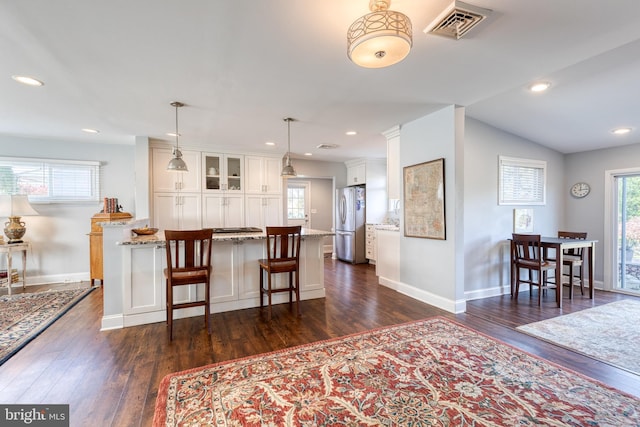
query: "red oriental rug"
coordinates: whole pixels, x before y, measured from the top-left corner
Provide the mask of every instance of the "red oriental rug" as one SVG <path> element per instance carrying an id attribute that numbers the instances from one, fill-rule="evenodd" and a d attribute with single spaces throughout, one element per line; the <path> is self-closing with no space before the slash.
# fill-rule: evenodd
<path id="1" fill-rule="evenodd" d="M 161 382 L 155 410 L 154 426 L 199 425 L 226 426 L 315 426 L 336 425 L 361 426 L 639 426 L 640 422 L 640 400 L 593 380 L 512 347 L 445 318 L 436 317 L 424 320 L 375 330 L 271 353 L 211 365 L 168 375 Z"/>

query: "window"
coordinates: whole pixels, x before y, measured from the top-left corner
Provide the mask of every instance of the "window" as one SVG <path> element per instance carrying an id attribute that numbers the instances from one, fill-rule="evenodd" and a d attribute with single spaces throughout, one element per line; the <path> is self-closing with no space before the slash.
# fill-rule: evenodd
<path id="1" fill-rule="evenodd" d="M 288 206 L 287 211 L 288 219 L 290 220 L 305 219 L 305 187 L 289 187 L 288 189 L 287 202 Z"/>
<path id="2" fill-rule="evenodd" d="M 544 205 L 546 202 L 546 161 L 514 158 L 499 156 L 499 205 Z"/>
<path id="3" fill-rule="evenodd" d="M 92 161 L 53 160 L 45 159 L 15 158 L 0 157 L 0 194 L 27 194 L 31 202 L 95 202 L 100 200 L 100 163 Z"/>

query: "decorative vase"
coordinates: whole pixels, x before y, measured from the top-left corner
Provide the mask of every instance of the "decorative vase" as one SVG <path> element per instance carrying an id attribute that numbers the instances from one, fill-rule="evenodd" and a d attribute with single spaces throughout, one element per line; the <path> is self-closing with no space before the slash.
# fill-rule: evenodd
<path id="1" fill-rule="evenodd" d="M 5 224 L 4 233 L 9 239 L 8 243 L 18 243 L 22 242 L 22 238 L 26 232 L 25 223 L 21 221 L 19 216 L 11 216 Z"/>

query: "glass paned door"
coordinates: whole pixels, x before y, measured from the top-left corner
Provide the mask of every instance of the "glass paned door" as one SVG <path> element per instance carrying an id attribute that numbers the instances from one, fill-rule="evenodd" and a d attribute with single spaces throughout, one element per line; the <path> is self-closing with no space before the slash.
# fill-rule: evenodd
<path id="1" fill-rule="evenodd" d="M 615 177 L 616 187 L 617 207 L 616 211 L 617 231 L 616 239 L 617 243 L 617 289 L 627 291 L 640 293 L 640 174 L 629 174 Z"/>

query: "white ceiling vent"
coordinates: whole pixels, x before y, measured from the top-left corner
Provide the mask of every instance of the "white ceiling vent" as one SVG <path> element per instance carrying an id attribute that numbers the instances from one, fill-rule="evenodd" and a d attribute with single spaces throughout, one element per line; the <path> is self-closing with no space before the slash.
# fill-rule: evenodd
<path id="1" fill-rule="evenodd" d="M 333 149 L 338 148 L 338 145 L 336 144 L 320 144 L 316 146 L 316 148 L 321 149 Z"/>
<path id="2" fill-rule="evenodd" d="M 486 18 L 491 12 L 491 10 L 478 7 L 459 1 L 453 1 L 435 20 L 424 29 L 424 33 L 429 34 L 434 34 L 457 39 L 461 38 L 469 31 Z"/>

